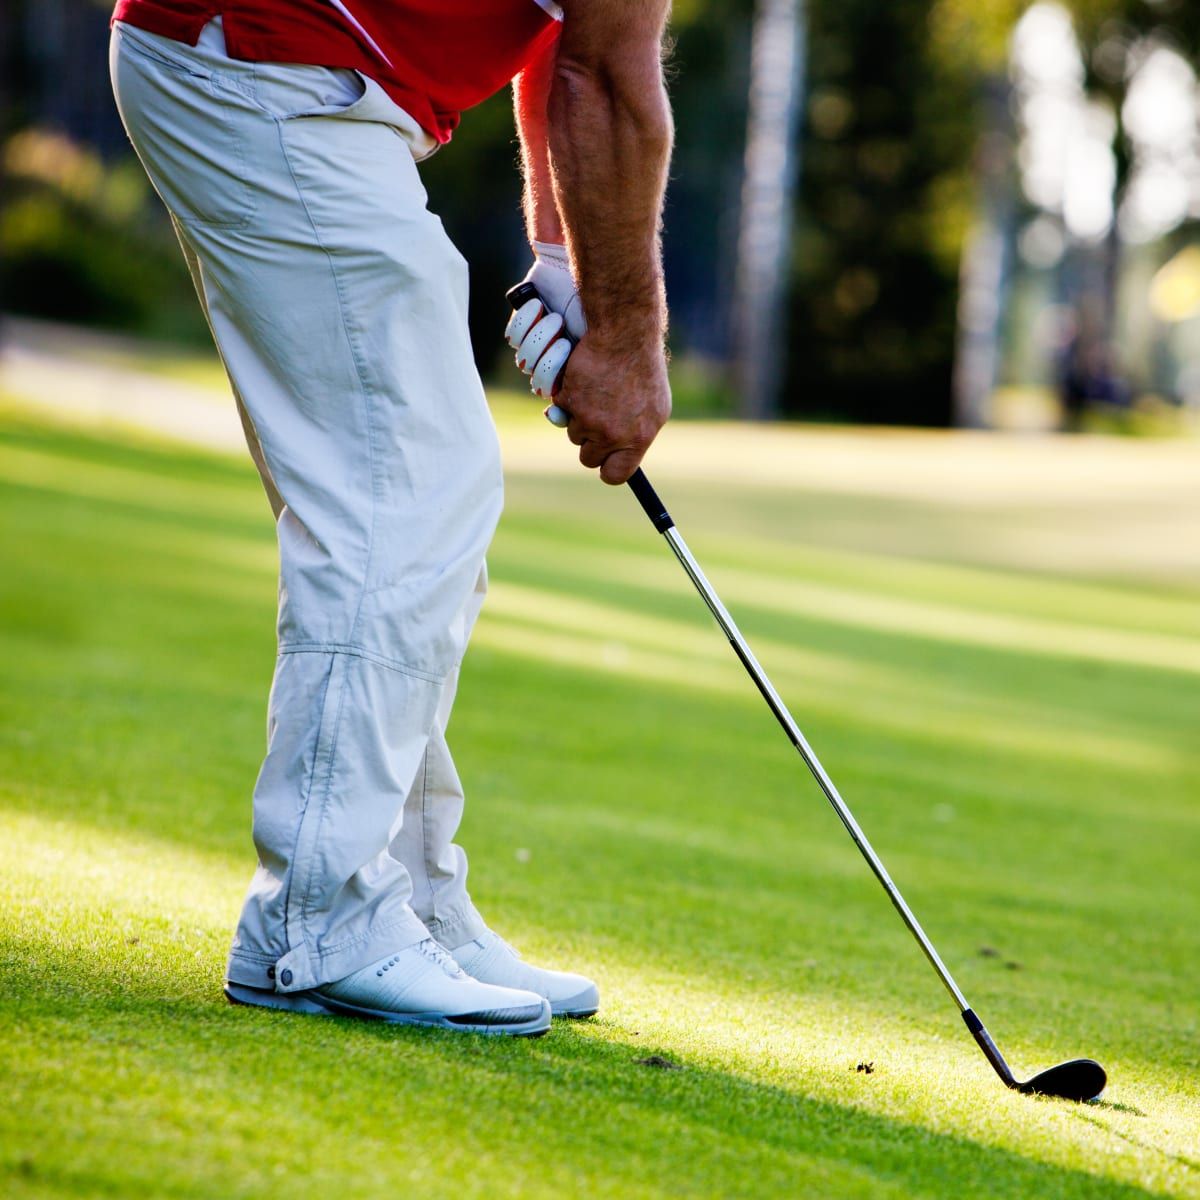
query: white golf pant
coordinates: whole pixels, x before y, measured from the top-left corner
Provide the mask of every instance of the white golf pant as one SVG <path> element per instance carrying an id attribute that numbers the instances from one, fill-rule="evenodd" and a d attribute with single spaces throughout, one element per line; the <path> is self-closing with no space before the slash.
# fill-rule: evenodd
<path id="1" fill-rule="evenodd" d="M 375 83 L 351 71 L 231 60 L 216 20 L 194 48 L 123 25 L 114 29 L 111 64 L 117 102 L 131 140 L 174 222 L 239 405 L 249 444 L 276 514 L 280 561 L 278 655 L 269 707 L 267 753 L 254 792 L 254 838 L 259 858 L 229 958 L 229 977 L 244 984 L 293 991 L 331 981 L 431 934 L 453 947 L 485 929 L 466 892 L 466 856 L 452 841 L 462 813 L 463 794 L 445 739 L 459 663 L 486 587 L 483 560 L 500 512 L 502 486 L 496 437 L 467 338 L 467 266 L 429 210 L 415 162 L 433 143 Z"/>

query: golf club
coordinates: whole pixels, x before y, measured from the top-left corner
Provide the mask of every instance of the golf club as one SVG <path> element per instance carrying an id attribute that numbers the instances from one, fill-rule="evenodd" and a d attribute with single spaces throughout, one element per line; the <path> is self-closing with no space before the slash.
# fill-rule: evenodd
<path id="1" fill-rule="evenodd" d="M 1023 1082 L 1017 1079 L 985 1027 L 968 1002 L 884 866 L 731 617 L 704 574 L 644 472 L 639 468 L 627 483 L 657 532 L 662 534 L 776 718 L 801 757 L 959 1009 L 964 1022 L 990 1064 L 1006 1086 L 1019 1092 L 1083 1102 L 1098 1099 L 1106 1085 L 1107 1077 L 1102 1065 L 1091 1059 L 1072 1059 L 1043 1071 Z M 512 289 L 507 296 L 514 310 L 538 294 L 529 283 Z M 569 422 L 569 413 L 552 403 L 544 414 L 550 422 L 561 429 Z"/>
<path id="2" fill-rule="evenodd" d="M 1058 1064 L 1023 1082 L 1017 1079 L 985 1027 L 971 1007 L 820 762 L 701 569 L 643 471 L 639 468 L 627 483 L 656 530 L 662 534 L 709 609 L 762 696 L 798 752 L 959 1009 L 963 1019 L 983 1053 L 1006 1086 L 1020 1092 L 1086 1102 L 1098 1098 L 1106 1086 L 1106 1072 L 1092 1059 L 1076 1059 Z"/>

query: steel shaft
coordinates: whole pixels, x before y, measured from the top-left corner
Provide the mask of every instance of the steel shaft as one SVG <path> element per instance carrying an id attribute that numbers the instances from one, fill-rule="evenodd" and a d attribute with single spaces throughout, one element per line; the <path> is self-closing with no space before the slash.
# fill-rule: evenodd
<path id="1" fill-rule="evenodd" d="M 964 995 L 910 908 L 797 724 L 756 658 L 731 616 L 717 595 L 677 529 L 673 525 L 663 531 L 663 535 L 699 593 L 781 726 L 801 757 L 937 974 L 961 1011 L 965 1012 L 969 1007 Z"/>

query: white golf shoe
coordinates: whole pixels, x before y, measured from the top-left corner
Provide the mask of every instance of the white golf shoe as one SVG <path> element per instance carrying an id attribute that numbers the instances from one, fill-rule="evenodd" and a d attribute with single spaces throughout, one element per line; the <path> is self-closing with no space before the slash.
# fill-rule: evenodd
<path id="1" fill-rule="evenodd" d="M 225 994 L 231 1002 L 312 1014 L 348 1015 L 400 1024 L 432 1026 L 458 1031 L 537 1037 L 550 1029 L 551 1006 L 546 999 L 530 990 L 494 985 L 469 977 L 439 943 L 429 938 L 370 964 L 340 980 L 313 989 L 287 994 L 226 981 Z"/>
<path id="2" fill-rule="evenodd" d="M 573 1018 L 582 1018 L 594 1015 L 599 1009 L 599 992 L 596 984 L 584 976 L 540 968 L 525 963 L 517 952 L 498 935 L 489 930 L 480 937 L 453 949 L 450 953 L 465 972 L 480 982 L 532 992 L 548 1000 L 552 1015 Z"/>

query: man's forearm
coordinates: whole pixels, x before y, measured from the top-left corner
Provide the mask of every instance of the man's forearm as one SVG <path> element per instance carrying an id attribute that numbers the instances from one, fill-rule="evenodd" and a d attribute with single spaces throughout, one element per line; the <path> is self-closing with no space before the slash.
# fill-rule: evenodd
<path id="1" fill-rule="evenodd" d="M 639 340 L 665 335 L 666 315 L 659 234 L 673 129 L 662 73 L 661 39 L 669 4 L 664 0 L 645 0 L 633 5 L 606 0 L 577 0 L 568 5 L 549 89 L 547 139 L 556 207 L 562 220 L 590 330 L 603 337 L 618 337 L 637 329 Z"/>
<path id="2" fill-rule="evenodd" d="M 548 146 L 548 122 L 547 109 L 558 45 L 557 41 L 525 67 L 514 83 L 514 107 L 521 154 L 524 183 L 523 205 L 529 240 L 561 244 L 565 238 L 554 195 Z"/>
<path id="3" fill-rule="evenodd" d="M 554 382 L 560 407 L 568 414 L 567 433 L 585 467 L 598 468 L 605 483 L 620 484 L 630 479 L 670 412 L 671 402 L 664 341 L 667 321 L 660 248 L 660 225 L 673 130 L 662 74 L 661 46 L 670 0 L 560 0 L 565 13 L 556 53 L 526 70 L 518 85 L 516 107 L 526 179 L 526 216 L 532 240 L 566 241 L 579 292 L 570 283 L 571 304 L 581 303 L 587 326 Z M 561 345 L 552 340 L 539 362 L 531 345 L 535 376 Z M 554 309 L 553 321 L 571 314 L 571 305 Z M 553 257 L 540 252 L 535 272 Z M 536 338 L 537 323 L 526 339 Z"/>

